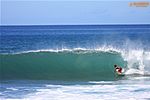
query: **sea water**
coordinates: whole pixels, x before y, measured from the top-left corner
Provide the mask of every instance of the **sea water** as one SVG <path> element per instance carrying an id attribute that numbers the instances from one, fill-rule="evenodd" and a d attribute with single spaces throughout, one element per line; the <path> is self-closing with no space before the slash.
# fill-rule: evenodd
<path id="1" fill-rule="evenodd" d="M 0 96 L 2 100 L 18 99 L 37 100 L 78 100 L 76 99 L 85 100 L 102 100 L 106 99 L 111 100 L 124 99 L 124 100 L 128 99 L 135 100 L 139 99 L 146 100 L 150 99 L 150 25 L 52 25 L 48 26 L 0 26 L 1 32 L 0 39 L 1 43 L 0 56 L 1 66 L 0 64 L 1 73 L 0 71 L 1 83 Z M 114 70 L 114 64 L 122 68 L 122 72 L 125 73 L 125 76 L 117 76 Z"/>

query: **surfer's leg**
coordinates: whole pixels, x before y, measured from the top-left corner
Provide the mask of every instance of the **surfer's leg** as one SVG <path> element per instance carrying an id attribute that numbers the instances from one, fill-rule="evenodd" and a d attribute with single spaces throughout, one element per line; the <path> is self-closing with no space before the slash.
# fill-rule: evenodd
<path id="1" fill-rule="evenodd" d="M 122 72 L 118 71 L 119 74 L 122 74 L 120 73 Z"/>
<path id="2" fill-rule="evenodd" d="M 117 72 L 121 74 L 121 70 L 117 70 L 119 71 Z"/>

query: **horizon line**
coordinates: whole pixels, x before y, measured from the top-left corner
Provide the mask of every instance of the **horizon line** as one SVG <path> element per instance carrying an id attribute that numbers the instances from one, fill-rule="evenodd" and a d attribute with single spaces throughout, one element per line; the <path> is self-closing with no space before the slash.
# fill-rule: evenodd
<path id="1" fill-rule="evenodd" d="M 120 23 L 116 24 L 112 23 L 114 24 L 16 24 L 12 25 L 14 24 L 6 25 L 0 25 L 1 26 L 60 26 L 60 25 L 64 26 L 62 25 L 66 26 L 69 25 L 67 26 L 72 25 L 72 26 L 75 25 L 150 25 L 150 23 L 135 23 L 137 24 L 133 23 Z"/>

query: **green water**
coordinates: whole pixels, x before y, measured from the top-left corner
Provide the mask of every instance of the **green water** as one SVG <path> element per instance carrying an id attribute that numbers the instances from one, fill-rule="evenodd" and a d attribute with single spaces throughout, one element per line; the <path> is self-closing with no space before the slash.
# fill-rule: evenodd
<path id="1" fill-rule="evenodd" d="M 124 68 L 126 67 L 126 63 L 122 58 L 120 54 L 118 53 L 112 52 L 114 53 L 109 52 L 93 51 L 75 50 L 77 51 L 72 51 L 52 52 L 33 52 L 14 54 L 1 54 L 1 60 L 2 62 L 1 67 L 2 79 L 29 79 L 50 79 L 54 80 L 77 79 L 85 79 L 90 80 L 101 79 L 103 80 L 112 79 L 114 74 L 113 69 L 114 71 L 113 65 L 116 64 L 120 65 Z"/>

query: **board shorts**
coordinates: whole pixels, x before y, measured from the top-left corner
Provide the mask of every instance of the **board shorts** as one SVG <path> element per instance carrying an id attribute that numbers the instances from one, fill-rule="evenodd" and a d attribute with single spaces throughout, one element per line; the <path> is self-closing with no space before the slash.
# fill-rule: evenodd
<path id="1" fill-rule="evenodd" d="M 121 72 L 122 68 L 120 68 L 119 67 L 118 72 Z"/>

